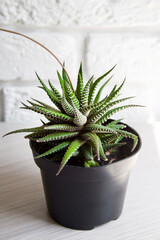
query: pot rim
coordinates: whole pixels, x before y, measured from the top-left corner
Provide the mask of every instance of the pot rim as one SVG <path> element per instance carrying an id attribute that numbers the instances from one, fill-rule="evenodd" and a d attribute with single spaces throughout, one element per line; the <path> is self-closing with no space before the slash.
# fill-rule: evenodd
<path id="1" fill-rule="evenodd" d="M 142 146 L 142 142 L 140 137 L 136 130 L 131 127 L 127 124 L 125 124 L 134 134 L 138 136 L 138 144 L 135 149 L 130 155 L 116 161 L 114 161 L 110 164 L 103 165 L 98 167 L 93 167 L 87 168 L 83 166 L 67 165 L 66 163 L 65 167 L 66 169 L 66 167 L 79 169 L 85 169 L 85 171 L 90 171 L 94 169 L 100 168 L 108 166 L 109 168 L 109 166 L 113 166 L 122 161 L 122 160 L 126 162 L 128 159 L 134 156 L 138 153 Z M 39 154 L 35 149 L 33 145 L 37 143 L 36 142 L 32 140 L 29 140 L 29 144 L 32 150 L 33 151 L 34 151 L 36 156 L 40 155 Z M 58 166 L 61 163 L 59 162 L 51 161 L 51 160 L 47 158 L 47 156 L 43 157 L 42 156 L 41 160 L 43 159 L 51 164 L 53 164 Z M 37 160 L 38 162 L 38 159 Z"/>

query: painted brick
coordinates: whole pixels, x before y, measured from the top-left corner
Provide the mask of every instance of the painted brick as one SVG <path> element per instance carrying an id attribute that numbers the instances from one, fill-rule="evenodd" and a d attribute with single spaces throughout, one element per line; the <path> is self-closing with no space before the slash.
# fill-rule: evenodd
<path id="1" fill-rule="evenodd" d="M 2 88 L 0 88 L 0 121 L 3 121 L 3 112 L 4 108 L 3 103 L 3 97 Z"/>
<path id="2" fill-rule="evenodd" d="M 131 96 L 134 96 L 135 98 L 125 101 L 121 103 L 114 107 L 124 106 L 123 105 L 133 104 L 147 106 L 145 107 L 134 107 L 123 110 L 113 115 L 113 118 L 118 119 L 124 119 L 124 122 L 128 123 L 149 122 L 155 121 L 160 119 L 160 112 L 158 109 L 158 103 L 160 100 L 160 95 L 158 98 L 158 89 L 157 91 L 155 90 L 154 92 L 153 88 L 147 88 L 146 89 L 144 85 L 137 85 L 133 83 L 130 83 L 126 82 L 123 87 L 121 91 L 121 94 L 117 99 L 123 98 Z M 102 93 L 101 99 L 102 99 L 108 95 L 109 95 L 115 84 L 113 80 L 113 78 L 107 85 L 105 89 Z M 156 104 L 155 100 L 155 96 L 157 96 L 157 104 Z M 156 90 L 156 85 L 155 88 Z"/>
<path id="3" fill-rule="evenodd" d="M 57 74 L 56 70 L 59 69 L 61 72 L 61 68 L 59 64 L 51 55 L 42 48 L 29 40 L 21 37 L 6 33 L 0 31 L 0 80 L 12 80 L 10 81 L 16 80 L 25 81 L 29 80 L 33 81 L 36 79 L 35 70 L 40 76 L 40 77 L 47 80 L 48 78 L 55 79 L 57 78 Z M 26 33 L 26 34 L 40 42 L 50 49 L 61 61 L 61 62 L 66 61 L 66 67 L 71 77 L 75 74 L 76 62 L 76 52 L 75 41 L 74 37 L 66 34 L 60 33 L 56 33 L 52 32 L 48 33 L 42 32 Z"/>
<path id="4" fill-rule="evenodd" d="M 40 120 L 38 119 L 45 119 L 42 115 L 29 110 L 21 109 L 18 108 L 22 106 L 21 102 L 28 104 L 26 105 L 30 105 L 31 104 L 27 103 L 27 100 L 31 100 L 31 97 L 51 105 L 53 106 L 52 102 L 50 101 L 43 90 L 36 88 L 38 87 L 32 86 L 28 86 L 24 87 L 5 87 L 3 88 L 4 108 L 4 121 L 9 122 L 36 122 Z"/>
<path id="5" fill-rule="evenodd" d="M 126 25 L 130 26 L 137 25 L 158 25 L 160 22 L 159 12 L 160 6 L 160 1 L 150 0 L 127 0 L 129 1 L 121 0 L 86 0 L 88 1 L 83 0 L 79 1 L 73 0 L 45 0 L 47 1 L 39 0 L 0 0 L 0 20 L 1 24 L 23 24 L 28 25 L 51 26 L 94 26 L 115 26 Z"/>
<path id="6" fill-rule="evenodd" d="M 160 35 L 158 34 L 153 35 L 141 34 L 115 33 L 108 33 L 104 34 L 90 34 L 86 44 L 86 67 L 88 70 L 88 75 L 90 76 L 94 74 L 97 76 L 104 73 L 116 64 L 117 64 L 116 68 L 114 71 L 115 76 L 113 77 L 117 81 L 122 81 L 126 75 L 128 83 L 132 82 L 138 84 L 143 84 L 147 87 L 154 83 L 159 83 L 160 69 L 159 65 L 160 59 Z"/>
<path id="7" fill-rule="evenodd" d="M 19 109 L 21 102 L 27 103 L 27 101 L 32 97 L 45 102 L 48 104 L 52 105 L 51 102 L 43 91 L 39 89 L 35 86 L 16 87 L 12 86 L 13 87 L 4 87 L 3 90 L 4 112 L 4 116 L 3 117 L 4 121 L 9 122 L 36 122 L 40 119 L 44 119 L 42 115 L 33 112 L 28 110 Z M 160 97 L 158 97 L 158 88 L 155 86 L 154 92 L 152 87 L 144 90 L 144 86 L 139 85 L 138 87 L 133 84 L 126 84 L 123 89 L 122 93 L 122 97 L 131 96 L 137 96 L 137 98 L 124 103 L 125 104 L 133 103 L 136 104 L 141 104 L 147 106 L 147 108 L 133 108 L 126 110 L 122 111 L 119 113 L 114 115 L 115 119 L 124 118 L 124 122 L 150 122 L 156 120 L 160 120 L 160 112 L 158 106 L 159 101 L 160 103 Z M 106 96 L 111 90 L 114 84 L 108 84 L 107 90 L 102 93 L 102 98 Z M 54 86 L 60 90 L 59 84 Z M 155 101 L 155 96 L 157 96 L 157 101 Z"/>

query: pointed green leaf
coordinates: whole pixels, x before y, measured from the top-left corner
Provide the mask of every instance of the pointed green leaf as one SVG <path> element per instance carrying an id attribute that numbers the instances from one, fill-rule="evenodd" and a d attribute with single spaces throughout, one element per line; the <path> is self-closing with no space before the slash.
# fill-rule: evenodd
<path id="1" fill-rule="evenodd" d="M 82 128 L 80 127 L 67 124 L 55 124 L 53 125 L 45 126 L 44 129 L 49 130 L 53 130 L 58 131 L 56 130 L 61 131 L 73 131 L 71 132 L 76 131 L 78 131 Z"/>
<path id="2" fill-rule="evenodd" d="M 61 104 L 64 110 L 68 115 L 73 116 L 74 116 L 74 111 L 72 106 L 67 100 L 64 95 L 63 95 L 61 99 Z"/>
<path id="3" fill-rule="evenodd" d="M 79 102 L 72 89 L 70 85 L 66 82 L 65 84 L 66 88 L 66 91 L 71 104 L 72 104 L 72 100 L 77 109 L 81 108 L 80 107 L 80 106 Z"/>
<path id="4" fill-rule="evenodd" d="M 34 132 L 25 136 L 24 138 L 29 139 L 34 141 L 41 137 L 44 137 L 46 134 L 46 130 L 41 130 L 43 131 Z"/>
<path id="5" fill-rule="evenodd" d="M 93 152 L 92 148 L 93 147 L 87 144 L 84 144 L 81 149 L 81 151 L 84 156 L 86 160 L 94 160 Z"/>
<path id="6" fill-rule="evenodd" d="M 88 103 L 91 104 L 93 100 L 94 94 L 98 85 L 102 79 L 108 75 L 115 67 L 116 65 L 107 72 L 97 79 L 93 84 L 89 94 Z"/>
<path id="7" fill-rule="evenodd" d="M 38 132 L 42 130 L 44 130 L 44 126 L 39 126 L 41 127 L 30 128 L 24 129 L 20 129 L 12 131 L 4 135 L 3 137 L 8 135 L 16 133 L 29 132 Z"/>
<path id="8" fill-rule="evenodd" d="M 37 99 L 31 98 L 34 101 L 38 103 L 41 105 L 40 107 L 44 107 L 48 109 L 53 110 L 59 112 L 59 110 L 55 108 L 53 108 L 53 107 L 45 103 L 35 99 Z M 36 106 L 36 105 L 30 102 L 30 104 L 32 104 L 33 106 Z M 37 106 L 38 106 L 38 105 Z"/>
<path id="9" fill-rule="evenodd" d="M 57 140 L 65 139 L 74 137 L 78 135 L 80 133 L 78 132 L 54 132 L 56 133 L 52 133 L 39 139 L 37 139 L 37 142 L 47 142 Z"/>
<path id="10" fill-rule="evenodd" d="M 116 149 L 114 148 L 118 148 L 125 145 L 126 144 L 124 141 L 123 143 L 119 143 L 107 144 L 104 145 L 104 150 L 105 152 L 111 150 Z"/>
<path id="11" fill-rule="evenodd" d="M 84 128 L 84 130 L 89 131 L 91 131 L 97 133 L 112 133 L 117 134 L 116 131 L 111 128 L 107 126 L 103 126 L 98 124 L 87 124 Z"/>
<path id="12" fill-rule="evenodd" d="M 90 88 L 91 87 L 93 82 L 93 77 L 95 76 L 92 76 L 88 81 L 85 86 L 83 92 L 81 102 L 83 107 L 87 105 L 88 105 L 88 100 Z"/>
<path id="13" fill-rule="evenodd" d="M 65 83 L 67 82 L 70 85 L 70 82 L 64 69 L 64 68 L 62 68 L 62 76 Z M 63 62 L 63 65 L 65 67 L 65 62 Z M 71 87 L 72 88 L 72 87 Z M 73 90 L 73 89 L 72 90 Z"/>
<path id="14" fill-rule="evenodd" d="M 56 119 L 59 120 L 63 120 L 65 122 L 72 122 L 73 118 L 67 115 L 57 111 L 53 111 L 42 107 L 34 106 L 28 106 L 24 104 L 22 105 L 26 106 L 21 108 L 31 110 L 44 115 L 45 116 L 49 117 L 54 120 Z"/>
<path id="15" fill-rule="evenodd" d="M 70 142 L 71 141 L 67 141 L 63 142 L 50 149 L 42 154 L 36 157 L 36 158 L 40 158 L 46 156 L 48 156 L 49 155 L 57 152 L 60 151 L 68 146 L 69 146 Z"/>
<path id="16" fill-rule="evenodd" d="M 89 119 L 92 121 L 92 120 L 95 121 L 96 121 L 97 118 L 97 121 L 100 115 L 102 116 L 107 112 L 109 108 L 113 107 L 113 106 L 118 104 L 122 102 L 130 99 L 134 97 L 127 97 L 125 98 L 124 98 L 108 103 L 108 101 L 106 97 L 106 101 L 105 101 L 101 104 L 100 105 L 97 111 L 96 110 L 92 110 L 92 114 L 91 114 Z M 96 108 L 97 110 L 97 107 Z"/>
<path id="17" fill-rule="evenodd" d="M 133 146 L 131 151 L 133 151 L 137 145 L 138 141 L 138 137 L 134 134 L 131 133 L 127 131 L 121 130 L 117 130 L 117 133 L 121 136 L 126 138 L 130 138 L 133 139 Z"/>
<path id="18" fill-rule="evenodd" d="M 91 122 L 95 122 L 101 124 L 102 124 L 108 120 L 106 119 L 108 119 L 114 114 L 122 110 L 133 107 L 142 107 L 139 105 L 135 105 L 131 104 L 133 105 L 126 105 L 118 107 L 117 107 L 106 112 L 107 113 L 103 112 L 99 113 L 95 118 L 91 120 Z"/>
<path id="19" fill-rule="evenodd" d="M 57 98 L 60 102 L 61 100 L 61 94 L 59 92 L 53 85 L 50 81 L 51 80 L 48 80 L 50 87 L 54 94 Z"/>
<path id="20" fill-rule="evenodd" d="M 93 167 L 98 167 L 99 166 L 98 162 L 97 162 L 93 160 L 86 160 L 84 164 L 84 165 L 86 168 Z"/>
<path id="21" fill-rule="evenodd" d="M 57 107 L 58 109 L 62 110 L 62 109 L 61 105 L 59 101 L 52 91 L 48 88 L 40 78 L 36 72 L 37 77 L 40 82 L 42 86 L 42 89 L 46 92 L 48 96 L 51 100 Z"/>
<path id="22" fill-rule="evenodd" d="M 63 158 L 58 171 L 56 175 L 60 175 L 59 174 L 62 170 L 68 161 L 73 155 L 85 142 L 84 140 L 80 139 L 74 139 L 76 140 L 72 141 L 67 150 Z"/>
<path id="23" fill-rule="evenodd" d="M 101 87 L 98 92 L 95 98 L 94 103 L 100 102 L 99 101 L 99 100 L 101 96 L 103 90 L 109 81 L 112 79 L 113 75 L 101 86 Z"/>
<path id="24" fill-rule="evenodd" d="M 121 90 L 126 80 L 126 78 L 125 78 L 121 85 L 120 85 L 118 89 L 116 89 L 117 85 L 115 85 L 108 97 L 108 102 L 109 102 L 115 98 L 117 97 Z"/>
<path id="25" fill-rule="evenodd" d="M 92 115 L 92 113 L 93 113 L 97 110 L 98 110 L 103 107 L 106 101 L 107 97 L 104 98 L 104 99 L 97 103 L 94 103 L 90 105 L 86 106 L 82 108 L 81 112 L 85 115 L 90 111 L 90 114 L 88 115 Z"/>
<path id="26" fill-rule="evenodd" d="M 74 123 L 78 126 L 83 126 L 87 121 L 87 117 L 82 114 L 76 107 L 73 101 L 72 100 L 72 104 L 74 112 L 74 116 L 73 123 Z"/>
<path id="27" fill-rule="evenodd" d="M 65 88 L 64 81 L 59 72 L 57 70 L 57 73 L 61 87 L 62 90 L 65 94 Z"/>
<path id="28" fill-rule="evenodd" d="M 80 102 L 81 104 L 81 101 L 83 93 L 83 75 L 82 68 L 82 64 L 81 62 L 78 74 L 78 77 L 76 91 L 76 95 L 78 99 Z"/>
<path id="29" fill-rule="evenodd" d="M 94 133 L 89 132 L 82 134 L 82 137 L 86 140 L 90 141 L 94 148 L 95 148 L 97 156 L 97 159 L 100 160 L 100 151 L 99 147 L 101 147 L 100 143 L 99 139 L 100 141 L 99 137 Z"/>

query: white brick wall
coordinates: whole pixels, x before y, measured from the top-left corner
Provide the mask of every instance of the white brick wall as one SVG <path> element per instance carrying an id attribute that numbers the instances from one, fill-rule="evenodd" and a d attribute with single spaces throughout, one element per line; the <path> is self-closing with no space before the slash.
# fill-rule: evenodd
<path id="1" fill-rule="evenodd" d="M 116 82 L 120 83 L 126 75 L 127 79 L 123 92 L 124 96 L 137 95 L 136 103 L 147 105 L 147 109 L 134 109 L 124 112 L 123 116 L 130 121 L 137 121 L 141 122 L 145 121 L 160 120 L 160 111 L 159 107 L 160 97 L 159 93 L 160 87 L 159 81 L 160 71 L 160 36 L 159 32 L 160 16 L 159 12 L 160 6 L 160 1 L 150 0 L 127 0 L 90 0 L 86 1 L 64 0 L 48 0 L 44 1 L 40 0 L 0 0 L 0 27 L 18 31 L 27 35 L 39 41 L 44 44 L 59 57 L 61 61 L 65 60 L 67 69 L 74 85 L 76 79 L 80 61 L 82 61 L 84 66 L 85 79 L 92 75 L 98 76 L 103 73 L 117 63 L 115 71 L 115 75 L 109 87 L 110 89 Z M 40 89 L 36 88 L 38 81 L 35 76 L 36 70 L 44 81 L 51 79 L 56 86 L 59 88 L 56 73 L 56 69 L 60 70 L 58 63 L 43 49 L 26 39 L 8 33 L 0 32 L 0 120 L 13 122 L 36 121 L 42 116 L 33 114 L 28 111 L 19 110 L 20 101 L 24 102 L 31 97 L 35 97 L 46 100 L 46 98 Z"/>
<path id="2" fill-rule="evenodd" d="M 133 0 L 100 0 L 83 0 L 79 1 L 75 0 L 18 0 L 0 0 L 0 22 L 4 24 L 22 24 L 26 25 L 51 26 L 92 26 L 119 26 L 123 25 L 127 26 L 142 25 L 155 25 L 160 23 L 159 12 L 160 4 L 160 0 Z"/>

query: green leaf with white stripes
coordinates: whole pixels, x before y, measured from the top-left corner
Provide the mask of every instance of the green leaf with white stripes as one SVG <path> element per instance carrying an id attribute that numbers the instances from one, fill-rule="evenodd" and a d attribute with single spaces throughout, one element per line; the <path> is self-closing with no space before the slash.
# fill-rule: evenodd
<path id="1" fill-rule="evenodd" d="M 58 78 L 61 86 L 62 91 L 65 93 L 65 88 L 64 81 L 59 72 L 57 71 Z"/>
<path id="2" fill-rule="evenodd" d="M 63 142 L 59 144 L 45 152 L 43 154 L 39 155 L 36 157 L 34 158 L 39 158 L 44 157 L 57 152 L 60 151 L 69 146 L 70 142 L 71 141 L 66 141 L 64 142 Z"/>
<path id="3" fill-rule="evenodd" d="M 84 140 L 80 139 L 74 139 L 76 140 L 72 141 L 67 150 L 62 160 L 58 171 L 56 175 L 60 175 L 59 174 L 62 170 L 68 161 L 73 155 L 85 142 Z"/>
<path id="4" fill-rule="evenodd" d="M 101 87 L 98 92 L 95 98 L 94 103 L 100 102 L 99 101 L 103 90 L 111 79 L 112 79 L 113 75 L 112 75 Z"/>
<path id="5" fill-rule="evenodd" d="M 50 80 L 48 80 L 48 82 L 50 86 L 50 87 L 54 94 L 57 98 L 59 101 L 60 103 L 61 99 L 61 95 L 58 90 L 54 87 Z"/>
<path id="6" fill-rule="evenodd" d="M 99 114 L 96 118 L 92 119 L 91 121 L 92 123 L 92 121 L 97 123 L 102 124 L 108 120 L 106 119 L 108 119 L 114 114 L 122 110 L 133 107 L 142 107 L 141 105 L 137 105 L 129 104 L 131 105 L 126 105 L 118 107 L 115 108 L 110 110 L 105 113 L 104 111 L 100 113 Z"/>
<path id="7" fill-rule="evenodd" d="M 44 129 L 48 130 L 59 131 L 73 131 L 71 132 L 76 131 L 82 130 L 81 129 L 81 127 L 76 126 L 68 124 L 53 124 L 55 125 L 44 126 Z"/>
<path id="8" fill-rule="evenodd" d="M 34 106 L 28 106 L 24 104 L 23 103 L 24 107 L 21 108 L 31 110 L 44 115 L 49 117 L 54 120 L 55 119 L 59 120 L 63 120 L 65 122 L 72 122 L 73 118 L 67 115 L 60 112 L 47 109 L 42 107 Z"/>
<path id="9" fill-rule="evenodd" d="M 63 95 L 61 99 L 61 104 L 65 112 L 70 116 L 74 116 L 74 111 L 72 106 L 67 100 L 64 95 Z"/>
<path id="10" fill-rule="evenodd" d="M 77 83 L 76 92 L 75 92 L 78 99 L 81 105 L 81 101 L 83 93 L 83 73 L 82 68 L 82 64 L 81 62 L 78 74 L 78 78 Z"/>
<path id="11" fill-rule="evenodd" d="M 72 104 L 72 100 L 77 109 L 81 108 L 80 107 L 79 101 L 75 95 L 70 85 L 66 82 L 65 84 L 66 88 L 66 92 L 71 104 Z"/>
<path id="12" fill-rule="evenodd" d="M 105 152 L 111 150 L 113 150 L 120 147 L 125 145 L 127 143 L 123 142 L 121 143 L 117 143 L 109 144 L 105 144 L 103 147 Z"/>
<path id="13" fill-rule="evenodd" d="M 138 141 L 138 137 L 134 134 L 123 130 L 117 130 L 117 133 L 121 136 L 126 138 L 130 138 L 133 139 L 133 146 L 131 151 L 133 151 L 137 145 Z"/>
<path id="14" fill-rule="evenodd" d="M 20 129 L 9 132 L 3 136 L 3 137 L 8 135 L 17 133 L 32 132 L 38 132 L 42 130 L 44 130 L 44 126 L 42 126 L 33 128 Z"/>
<path id="15" fill-rule="evenodd" d="M 57 140 L 61 140 L 71 138 L 76 136 L 80 133 L 78 132 L 54 132 L 56 133 L 52 133 L 45 136 L 36 140 L 38 142 L 48 142 Z"/>
<path id="16" fill-rule="evenodd" d="M 97 106 L 90 112 L 89 119 L 92 121 L 91 119 L 93 119 L 94 122 L 94 119 L 98 119 L 98 116 L 105 114 L 109 109 L 115 105 L 116 105 L 124 101 L 128 100 L 132 98 L 135 98 L 133 97 L 128 97 L 124 98 L 108 103 L 107 97 L 106 96 L 106 100 L 101 103 L 103 104 L 100 104 L 98 108 Z M 96 109 L 98 110 L 95 110 Z"/>
<path id="17" fill-rule="evenodd" d="M 87 124 L 84 128 L 84 130 L 93 132 L 98 133 L 112 133 L 117 134 L 115 130 L 107 126 L 103 126 L 98 124 Z"/>
<path id="18" fill-rule="evenodd" d="M 87 117 L 80 112 L 75 105 L 73 101 L 72 100 L 72 104 L 74 112 L 74 116 L 73 123 L 77 125 L 78 126 L 83 126 L 87 121 Z"/>
<path id="19" fill-rule="evenodd" d="M 90 88 L 93 82 L 93 75 L 88 81 L 84 88 L 81 100 L 81 103 L 82 107 L 81 105 L 82 110 L 85 106 L 88 106 L 88 100 Z"/>
<path id="20" fill-rule="evenodd" d="M 59 101 L 52 91 L 48 88 L 40 78 L 36 72 L 37 77 L 40 82 L 42 86 L 42 89 L 46 92 L 48 96 L 51 100 L 57 107 L 59 110 L 63 110 L 62 109 L 61 105 Z"/>
<path id="21" fill-rule="evenodd" d="M 91 104 L 93 100 L 94 94 L 98 85 L 102 79 L 108 75 L 115 67 L 116 65 L 108 71 L 96 80 L 93 84 L 90 90 L 88 101 L 89 104 Z"/>

